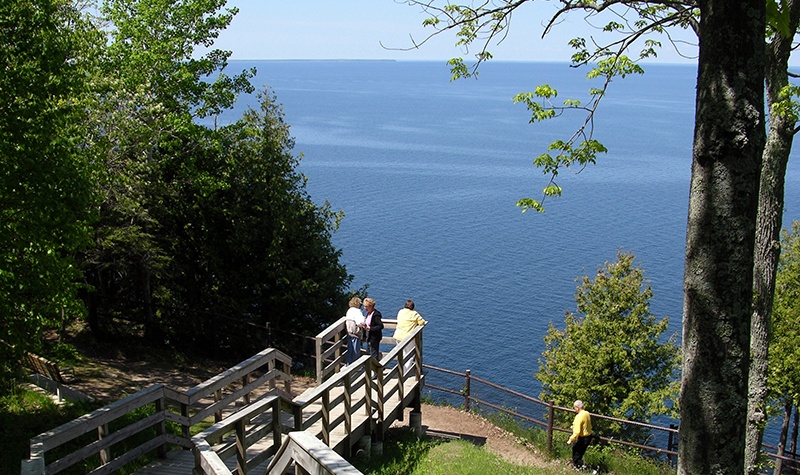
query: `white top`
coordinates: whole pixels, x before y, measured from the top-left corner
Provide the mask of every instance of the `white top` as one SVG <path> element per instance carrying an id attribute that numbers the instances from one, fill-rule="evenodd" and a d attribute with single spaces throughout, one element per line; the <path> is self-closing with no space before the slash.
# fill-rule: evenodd
<path id="1" fill-rule="evenodd" d="M 356 325 L 365 324 L 365 316 L 359 308 L 354 307 L 350 307 L 347 311 L 345 317 L 346 319 L 355 321 Z"/>

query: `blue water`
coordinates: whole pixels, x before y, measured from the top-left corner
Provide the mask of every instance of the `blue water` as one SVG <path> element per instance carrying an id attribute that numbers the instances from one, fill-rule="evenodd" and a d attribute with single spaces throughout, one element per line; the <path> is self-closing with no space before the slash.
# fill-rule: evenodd
<path id="1" fill-rule="evenodd" d="M 558 178 L 564 197 L 546 201 L 546 214 L 521 213 L 514 203 L 523 196 L 538 198 L 547 180 L 531 163 L 554 140 L 568 138 L 585 115 L 571 112 L 553 121 L 531 125 L 524 105 L 512 103 L 512 97 L 546 82 L 559 91 L 558 102 L 571 98 L 587 101 L 586 90 L 600 83 L 585 80 L 585 73 L 558 63 L 486 63 L 477 80 L 450 81 L 447 65 L 438 62 L 318 61 L 233 61 L 231 71 L 257 66 L 256 86 L 270 85 L 282 105 L 296 142 L 295 151 L 305 154 L 299 169 L 309 177 L 308 189 L 314 199 L 345 211 L 345 219 L 333 239 L 358 287 L 369 283 L 369 292 L 386 318 L 392 318 L 408 297 L 414 299 L 421 314 L 431 322 L 425 331 L 425 363 L 458 371 L 471 369 L 474 374 L 538 398 L 540 386 L 532 374 L 537 372 L 548 324 L 563 328 L 564 311 L 575 311 L 574 295 L 578 276 L 592 275 L 607 261 L 615 261 L 618 248 L 634 253 L 653 289 L 652 314 L 669 317 L 671 333 L 680 334 L 684 251 L 694 115 L 695 66 L 650 65 L 645 75 L 614 81 L 595 122 L 595 135 L 610 151 L 578 176 L 564 171 Z M 800 171 L 794 156 L 787 176 L 785 225 L 799 218 Z M 220 117 L 221 124 L 232 121 L 246 104 L 255 105 L 255 98 L 243 98 L 235 112 Z"/>

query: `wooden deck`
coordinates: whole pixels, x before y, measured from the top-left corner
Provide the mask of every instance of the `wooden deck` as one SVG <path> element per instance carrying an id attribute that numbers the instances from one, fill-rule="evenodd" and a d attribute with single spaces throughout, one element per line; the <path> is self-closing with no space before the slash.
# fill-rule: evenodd
<path id="1" fill-rule="evenodd" d="M 96 468 L 89 473 L 96 475 L 111 473 L 154 452 L 159 458 L 136 473 L 143 474 L 185 474 L 202 473 L 214 475 L 278 472 L 285 471 L 287 462 L 321 473 L 339 472 L 356 443 L 382 443 L 384 430 L 403 416 L 405 408 L 420 411 L 424 377 L 422 371 L 422 327 L 415 329 L 401 343 L 386 337 L 382 342 L 389 350 L 379 362 L 366 355 L 346 367 L 346 329 L 343 318 L 316 336 L 317 376 L 318 385 L 293 398 L 290 392 L 292 358 L 274 349 L 267 349 L 186 391 L 157 384 L 30 439 L 30 457 L 21 462 L 21 475 L 56 474 L 85 461 Z M 143 441 L 127 442 L 144 431 L 153 435 Z M 178 433 L 168 428 L 167 423 L 180 427 Z M 193 436 L 198 427 L 208 427 Z M 387 321 L 390 330 L 394 322 Z"/>
<path id="2" fill-rule="evenodd" d="M 332 401 L 339 400 L 339 404 L 331 405 L 328 417 L 330 421 L 339 421 L 328 434 L 329 440 L 327 444 L 339 453 L 349 454 L 350 448 L 358 442 L 360 438 L 371 433 L 379 423 L 386 427 L 401 418 L 405 408 L 412 403 L 419 385 L 416 378 L 406 378 L 401 391 L 399 387 L 400 380 L 398 371 L 390 371 L 390 376 L 384 377 L 382 392 L 390 395 L 384 402 L 382 406 L 384 417 L 379 421 L 379 409 L 377 404 L 371 407 L 365 403 L 368 391 L 378 393 L 378 381 L 370 379 L 368 390 L 364 373 L 351 379 L 358 381 L 355 389 L 346 398 L 343 384 L 332 384 L 328 396 Z M 136 472 L 141 475 L 192 475 L 195 462 L 192 450 L 174 450 L 167 453 L 167 458 L 160 459 Z M 314 388 L 295 398 L 294 402 L 305 406 L 302 411 L 305 430 L 324 441 L 325 435 L 322 397 L 314 397 L 324 392 Z M 247 458 L 252 459 L 260 453 L 277 450 L 270 437 L 261 440 L 260 444 L 247 447 Z M 351 407 L 350 420 L 349 424 L 345 424 L 345 399 L 362 402 Z M 272 457 L 247 470 L 249 472 L 263 474 Z M 228 469 L 233 472 L 237 466 L 237 457 L 233 454 L 223 461 Z M 253 419 L 251 426 L 269 425 L 272 421 L 267 417 L 260 419 Z M 293 417 L 284 412 L 282 422 L 283 426 L 294 426 Z M 232 445 L 230 438 L 215 446 L 215 450 L 221 451 L 223 447 Z M 305 404 L 304 398 L 315 399 L 315 403 Z"/>

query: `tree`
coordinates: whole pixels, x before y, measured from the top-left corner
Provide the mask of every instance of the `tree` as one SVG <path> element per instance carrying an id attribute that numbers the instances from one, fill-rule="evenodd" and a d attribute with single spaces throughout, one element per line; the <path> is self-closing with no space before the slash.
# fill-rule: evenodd
<path id="1" fill-rule="evenodd" d="M 596 62 L 589 75 L 604 74 L 606 80 L 635 71 L 623 52 L 648 33 L 668 33 L 667 27 L 693 28 L 699 34 L 698 88 L 689 218 L 687 232 L 684 316 L 684 368 L 681 407 L 682 411 L 680 473 L 738 473 L 743 471 L 748 395 L 746 382 L 750 366 L 750 331 L 752 310 L 745 321 L 743 311 L 751 309 L 753 284 L 757 199 L 761 162 L 765 139 L 762 89 L 765 76 L 766 1 L 726 2 L 721 0 L 651 3 L 627 1 L 590 2 L 562 0 L 560 9 L 547 22 L 545 33 L 567 12 L 584 11 L 591 15 L 607 11 L 618 16 L 603 28 L 622 35 L 605 46 L 593 41 L 594 50 L 586 49 L 587 40 L 578 37 L 570 42 L 579 51 L 571 58 L 578 65 Z M 507 34 L 511 13 L 527 1 L 484 2 L 477 6 L 461 5 L 434 6 L 432 2 L 407 1 L 434 15 L 425 22 L 440 31 L 455 30 L 462 47 L 482 40 L 484 45 Z M 570 140 L 554 142 L 549 149 L 560 151 L 554 159 L 546 153 L 535 161 L 551 178 L 543 196 L 558 196 L 562 191 L 552 180 L 561 168 L 593 163 L 599 149 L 591 136 L 595 107 L 588 107 L 587 122 Z M 533 112 L 532 121 L 554 116 L 560 110 L 583 107 L 578 102 L 568 100 L 563 108 L 543 106 L 527 99 L 555 97 L 547 87 L 523 98 Z M 782 38 L 792 38 L 784 3 L 770 2 L 770 23 L 779 26 Z M 460 59 L 451 60 L 455 77 L 471 74 Z M 660 43 L 647 39 L 639 57 L 651 56 Z M 478 52 L 476 65 L 492 57 L 485 47 Z M 520 205 L 539 209 L 537 200 L 520 200 Z M 606 93 L 604 88 L 591 91 L 600 98 Z M 771 272 L 769 265 L 763 265 L 758 272 Z M 765 218 L 775 219 L 774 207 Z M 776 187 L 763 190 L 776 196 Z"/>
<path id="2" fill-rule="evenodd" d="M 276 336 L 275 346 L 293 354 L 296 341 L 290 334 L 313 335 L 339 316 L 351 278 L 339 261 L 341 251 L 332 247 L 331 238 L 342 215 L 331 210 L 328 204 L 316 205 L 306 191 L 306 177 L 296 170 L 301 157 L 292 155 L 294 141 L 275 97 L 267 91 L 260 94 L 260 110 L 247 110 L 240 121 L 215 131 L 205 130 L 163 152 L 171 156 L 163 181 L 165 206 L 160 207 L 155 215 L 165 233 L 157 238 L 163 246 L 170 246 L 171 261 L 160 284 L 170 295 L 169 300 L 182 308 L 170 311 L 171 318 L 162 322 L 174 342 L 190 342 L 194 347 L 247 354 L 263 349 L 265 341 L 253 338 L 252 328 L 268 326 Z"/>
<path id="3" fill-rule="evenodd" d="M 76 255 L 90 244 L 88 229 L 93 217 L 90 211 L 95 198 L 92 192 L 93 171 L 89 154 L 80 145 L 85 131 L 80 128 L 87 71 L 96 34 L 67 0 L 12 0 L 0 4 L 0 63 L 4 66 L 0 81 L 0 277 L 0 339 L 10 346 L 0 344 L 0 380 L 4 381 L 16 368 L 22 351 L 38 351 L 42 349 L 42 331 L 45 326 L 59 326 L 65 317 L 81 316 L 83 311 L 78 294 L 81 282 Z"/>
<path id="4" fill-rule="evenodd" d="M 777 401 L 784 414 L 778 449 L 779 455 L 783 455 L 787 445 L 787 434 L 792 411 L 800 402 L 800 353 L 797 344 L 800 338 L 800 222 L 794 221 L 791 231 L 785 230 L 783 234 L 782 248 L 776 280 L 775 302 L 773 312 L 773 320 L 774 330 L 771 334 L 769 358 L 769 392 L 771 399 Z M 780 474 L 782 463 L 780 459 L 776 462 L 775 474 Z"/>
<path id="5" fill-rule="evenodd" d="M 221 72 L 226 66 L 230 51 L 212 50 L 200 56 L 195 54 L 198 47 L 209 47 L 236 14 L 236 9 L 221 11 L 225 0 L 142 1 L 136 0 L 106 0 L 101 4 L 98 23 L 106 26 L 108 42 L 100 69 L 94 79 L 100 84 L 92 106 L 92 147 L 99 151 L 105 172 L 100 181 L 102 203 L 99 208 L 100 218 L 94 230 L 96 247 L 85 256 L 85 276 L 93 291 L 89 296 L 89 320 L 92 330 L 99 336 L 115 328 L 107 328 L 114 317 L 121 315 L 142 322 L 146 336 L 153 341 L 162 340 L 153 290 L 171 258 L 169 249 L 160 245 L 157 235 L 161 233 L 160 224 L 153 215 L 154 208 L 163 205 L 162 175 L 166 166 L 161 151 L 169 148 L 171 140 L 178 143 L 195 128 L 193 119 L 216 113 L 232 105 L 238 92 L 253 92 L 249 79 L 255 71 L 246 71 L 232 78 Z M 208 77 L 217 74 L 212 82 Z"/>
<path id="6" fill-rule="evenodd" d="M 769 121 L 768 139 L 763 154 L 761 169 L 754 268 L 753 311 L 751 322 L 751 364 L 748 381 L 748 420 L 745 462 L 747 475 L 756 475 L 764 427 L 767 421 L 767 367 L 773 299 L 780 248 L 779 238 L 784 206 L 784 188 L 786 169 L 798 121 L 797 86 L 790 85 L 788 71 L 793 39 L 800 23 L 800 1 L 788 0 L 780 3 L 770 2 L 772 14 L 768 17 L 768 29 L 766 53 L 766 72 L 765 76 Z"/>
<path id="7" fill-rule="evenodd" d="M 668 325 L 668 318 L 658 319 L 650 313 L 649 306 L 652 290 L 645 282 L 643 270 L 634 264 L 634 254 L 619 251 L 616 262 L 605 264 L 593 279 L 584 275 L 576 292 L 577 314 L 566 312 L 565 329 L 561 331 L 551 324 L 545 337 L 546 348 L 539 360 L 540 370 L 536 375 L 542 384 L 541 398 L 569 408 L 575 399 L 583 400 L 591 412 L 621 418 L 647 422 L 654 414 L 675 414 L 678 385 L 675 377 L 680 364 L 679 351 L 674 337 L 663 341 Z M 615 436 L 624 434 L 628 438 L 643 439 L 645 435 L 639 430 L 614 423 L 600 430 L 605 434 Z M 601 426 L 603 422 L 597 421 L 595 425 Z"/>

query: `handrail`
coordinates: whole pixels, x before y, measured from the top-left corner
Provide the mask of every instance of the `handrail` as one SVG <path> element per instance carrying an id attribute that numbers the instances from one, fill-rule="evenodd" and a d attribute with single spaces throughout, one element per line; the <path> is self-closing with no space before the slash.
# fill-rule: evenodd
<path id="1" fill-rule="evenodd" d="M 428 383 L 425 387 L 449 393 L 462 395 L 466 402 L 465 406 L 469 412 L 470 402 L 474 402 L 519 419 L 544 427 L 547 433 L 548 449 L 552 449 L 552 438 L 554 432 L 571 433 L 571 429 L 553 426 L 554 414 L 556 410 L 567 413 L 574 413 L 573 409 L 556 405 L 551 402 L 546 402 L 473 375 L 469 370 L 463 373 L 427 365 L 423 365 L 426 369 L 443 372 L 447 374 L 464 377 L 466 380 L 464 392 L 456 392 L 446 388 L 441 388 Z M 471 382 L 478 382 L 499 390 L 524 400 L 543 406 L 548 409 L 549 420 L 541 421 L 534 418 L 491 403 L 473 396 L 471 392 Z M 604 441 L 645 450 L 649 450 L 670 456 L 677 456 L 677 451 L 673 450 L 670 442 L 667 448 L 649 446 L 610 437 L 599 437 Z M 628 420 L 592 413 L 592 417 L 662 431 L 672 437 L 678 435 L 678 430 L 641 422 Z"/>
<path id="2" fill-rule="evenodd" d="M 330 460 L 337 445 L 346 452 L 359 434 L 382 430 L 382 424 L 395 419 L 386 419 L 396 414 L 385 414 L 386 403 L 397 397 L 401 412 L 408 397 L 404 392 L 404 382 L 414 377 L 418 390 L 422 379 L 421 350 L 422 335 L 421 328 L 413 331 L 379 362 L 365 354 L 355 362 L 332 376 L 319 386 L 290 400 L 283 395 L 274 393 L 244 408 L 231 417 L 215 424 L 193 438 L 192 442 L 196 448 L 196 472 L 217 475 L 231 475 L 231 471 L 223 461 L 235 455 L 238 473 L 247 473 L 274 454 L 267 473 L 283 473 L 283 467 L 297 451 L 322 455 L 322 461 Z M 293 459 L 310 473 L 328 473 L 326 463 L 313 462 L 313 456 L 303 456 L 303 460 Z M 248 450 L 264 438 L 272 436 L 271 446 L 254 456 L 248 455 Z M 359 473 L 349 465 L 335 463 L 334 467 L 345 471 L 336 473 Z M 306 434 L 293 441 L 280 442 L 282 434 Z M 304 447 L 287 448 L 287 444 L 303 444 L 316 436 L 321 440 Z M 345 437 L 342 441 L 333 441 L 333 432 L 342 426 Z M 355 402 L 351 395 L 364 388 L 364 397 Z M 313 407 L 314 413 L 307 419 L 303 420 L 303 412 Z M 223 437 L 232 432 L 235 440 L 223 441 Z M 398 384 L 389 384 L 396 374 Z M 354 416 L 363 413 L 357 424 Z M 405 364 L 413 361 L 414 370 Z M 301 464 L 312 463 L 313 469 Z M 271 409 L 271 417 L 266 413 Z"/>
<path id="3" fill-rule="evenodd" d="M 341 317 L 327 328 L 319 333 L 315 338 L 316 370 L 316 376 L 317 384 L 321 384 L 326 378 L 335 373 L 345 366 L 346 341 L 347 333 L 345 322 L 345 317 Z M 397 323 L 397 319 L 383 319 L 384 326 L 384 330 L 391 330 L 396 328 Z M 382 345 L 396 344 L 395 338 L 383 336 L 381 342 Z"/>
<path id="4" fill-rule="evenodd" d="M 292 462 L 301 467 L 300 473 L 310 473 L 322 475 L 363 475 L 361 471 L 352 466 L 349 462 L 309 433 L 305 431 L 301 432 L 289 432 L 287 441 L 273 459 L 266 472 L 285 474 Z"/>
<path id="5" fill-rule="evenodd" d="M 275 391 L 275 379 L 284 380 L 288 394 L 291 381 L 291 358 L 278 350 L 267 349 L 186 391 L 181 391 L 161 384 L 157 384 L 32 438 L 30 442 L 30 458 L 21 462 L 21 470 L 23 474 L 37 475 L 58 473 L 79 462 L 99 453 L 102 471 L 106 473 L 117 469 L 147 452 L 157 449 L 160 457 L 165 454 L 168 445 L 172 444 L 187 448 L 192 446 L 190 429 L 213 413 L 218 421 L 223 418 L 223 411 L 227 411 L 240 399 L 247 404 L 253 398 L 259 396 L 263 387 L 268 387 L 264 392 Z M 110 454 L 111 444 L 116 444 L 149 427 L 156 427 L 156 437 L 112 460 Z M 48 464 L 45 457 L 46 453 L 92 431 L 97 431 L 97 439 L 84 447 Z M 109 425 L 134 411 L 153 404 L 152 414 L 109 433 Z M 175 422 L 182 427 L 182 436 L 166 433 L 165 421 Z M 223 390 L 230 386 L 234 387 L 228 396 L 223 395 Z M 276 363 L 282 363 L 282 369 L 277 368 Z M 252 375 L 264 373 L 251 380 Z"/>
<path id="6" fill-rule="evenodd" d="M 289 394 L 291 358 L 276 350 L 267 349 L 186 391 L 182 391 L 162 385 L 156 385 L 31 439 L 31 457 L 22 462 L 22 474 L 33 475 L 56 473 L 99 452 L 102 466 L 97 472 L 108 473 L 156 448 L 163 457 L 169 444 L 195 449 L 196 471 L 224 475 L 231 473 L 223 461 L 235 454 L 239 473 L 260 465 L 279 450 L 284 434 L 309 429 L 318 421 L 321 441 L 335 450 L 337 445 L 346 442 L 345 452 L 360 434 L 376 431 L 382 440 L 383 425 L 401 416 L 408 403 L 419 409 L 422 380 L 422 328 L 416 328 L 401 343 L 389 337 L 382 340 L 384 344 L 398 343 L 378 362 L 366 354 L 349 367 L 339 364 L 344 358 L 337 358 L 327 369 L 339 371 L 318 387 L 292 400 Z M 114 460 L 109 460 L 109 448 L 133 433 L 155 425 L 157 436 Z M 49 465 L 45 465 L 45 452 L 96 429 L 99 439 Z M 108 429 L 108 424 L 147 404 L 154 404 L 154 413 L 111 434 Z M 193 438 L 189 429 L 212 414 L 217 418 L 216 423 Z M 183 436 L 167 434 L 165 421 L 177 422 L 182 428 Z M 267 437 L 272 437 L 270 448 L 257 450 L 255 455 L 246 452 Z M 244 407 L 223 418 L 223 410 L 229 410 L 238 399 L 244 401 Z M 347 437 L 334 444 L 332 438 L 333 431 L 342 426 Z M 322 408 L 303 421 L 303 413 L 313 404 L 321 404 Z M 335 342 L 339 331 L 329 329 L 319 335 Z M 285 392 L 275 386 L 276 378 L 288 383 Z M 350 394 L 362 390 L 365 396 L 355 401 Z M 397 322 L 387 319 L 386 328 L 392 329 Z M 233 431 L 235 441 L 222 440 Z M 388 401 L 397 401 L 397 405 L 387 406 Z"/>
<path id="7" fill-rule="evenodd" d="M 284 401 L 282 396 L 276 395 L 271 395 L 263 398 L 201 432 L 194 436 L 192 440 L 197 456 L 196 465 L 200 473 L 215 475 L 227 475 L 231 474 L 218 451 L 213 448 L 214 444 L 221 442 L 224 437 L 233 430 L 236 435 L 236 443 L 229 446 L 236 452 L 238 474 L 245 474 L 252 468 L 263 462 L 277 451 L 281 444 L 282 431 L 280 413 L 280 405 Z M 270 448 L 248 461 L 246 452 L 249 447 L 246 426 L 255 418 L 270 409 L 274 412 L 272 419 L 263 425 L 268 427 L 274 442 Z M 250 429 L 250 433 L 256 433 L 261 430 L 257 427 Z"/>

